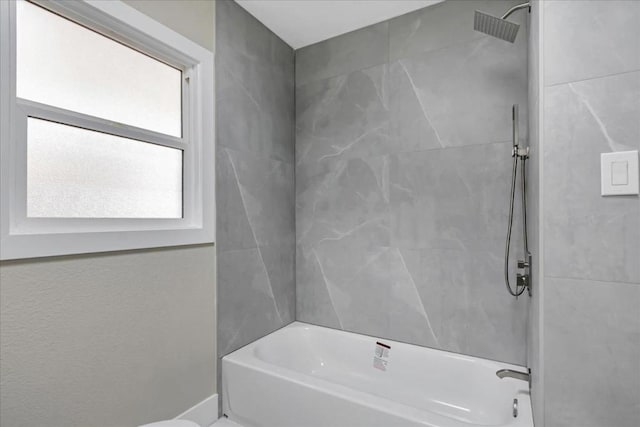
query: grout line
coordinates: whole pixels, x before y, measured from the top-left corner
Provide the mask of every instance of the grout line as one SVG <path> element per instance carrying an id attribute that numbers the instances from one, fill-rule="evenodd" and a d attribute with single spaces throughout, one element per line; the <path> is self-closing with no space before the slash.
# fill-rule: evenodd
<path id="1" fill-rule="evenodd" d="M 627 71 L 606 74 L 598 76 L 595 76 L 583 79 L 568 81 L 564 81 L 544 86 L 546 88 L 550 88 L 558 86 L 571 84 L 585 82 L 593 80 L 603 79 L 623 75 L 636 73 L 640 73 L 640 69 L 635 69 Z"/>
<path id="2" fill-rule="evenodd" d="M 584 278 L 580 278 L 563 276 L 548 275 L 544 275 L 544 279 L 545 278 L 576 281 L 582 281 L 600 284 L 603 285 L 623 285 L 640 286 L 640 282 L 636 282 L 614 281 L 600 280 Z"/>
<path id="3" fill-rule="evenodd" d="M 262 154 L 249 150 L 228 147 L 222 144 L 218 144 L 215 151 L 221 150 L 226 151 L 230 151 L 241 154 L 249 156 L 256 160 L 261 161 L 271 161 L 291 166 L 296 166 L 292 161 L 284 160 L 271 156 L 267 154 Z"/>
<path id="4" fill-rule="evenodd" d="M 451 146 L 437 147 L 414 150 L 410 150 L 387 153 L 374 154 L 372 155 L 357 156 L 354 158 L 363 159 L 370 159 L 381 158 L 381 157 L 416 153 L 431 152 L 435 152 L 443 150 L 468 149 L 492 145 L 505 144 L 513 144 L 509 139 L 504 141 L 497 141 L 482 143 Z M 347 160 L 350 158 L 338 157 L 334 159 L 322 159 L 327 162 L 333 161 L 336 162 L 342 160 Z M 318 159 L 312 159 L 314 160 L 303 161 L 300 165 L 296 165 L 296 168 L 302 165 L 316 162 L 317 163 L 321 161 Z"/>
<path id="5" fill-rule="evenodd" d="M 297 267 L 298 246 L 297 213 L 297 187 L 298 183 L 297 176 L 297 142 L 298 100 L 296 86 L 297 64 L 297 50 L 294 49 L 292 53 L 293 57 L 293 77 L 291 83 L 292 87 L 293 105 L 293 119 L 291 133 L 291 139 L 293 144 L 292 148 L 293 170 L 293 204 L 292 209 L 294 246 L 293 249 L 293 289 L 294 293 L 293 306 L 293 320 L 298 321 L 298 290 Z"/>

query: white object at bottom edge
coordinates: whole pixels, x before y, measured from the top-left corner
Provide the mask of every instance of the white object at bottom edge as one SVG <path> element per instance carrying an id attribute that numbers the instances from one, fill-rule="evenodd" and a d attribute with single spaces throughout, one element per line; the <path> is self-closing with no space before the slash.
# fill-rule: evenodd
<path id="1" fill-rule="evenodd" d="M 222 417 L 211 426 L 212 427 L 242 427 L 241 425 L 229 420 L 226 418 Z"/>
<path id="2" fill-rule="evenodd" d="M 146 424 L 139 427 L 200 427 L 199 425 L 191 421 L 183 420 L 166 420 L 168 421 L 163 421 Z"/>

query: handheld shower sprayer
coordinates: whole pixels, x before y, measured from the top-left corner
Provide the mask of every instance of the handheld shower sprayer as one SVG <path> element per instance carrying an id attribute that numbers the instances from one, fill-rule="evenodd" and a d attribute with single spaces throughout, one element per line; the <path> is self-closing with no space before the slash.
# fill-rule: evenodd
<path id="1" fill-rule="evenodd" d="M 527 290 L 531 297 L 531 287 L 532 259 L 528 246 L 527 223 L 527 210 L 526 161 L 529 156 L 529 147 L 520 147 L 519 134 L 519 111 L 517 103 L 512 109 L 512 139 L 513 143 L 512 150 L 513 163 L 510 196 L 508 225 L 505 249 L 504 270 L 504 276 L 505 284 L 509 293 L 517 298 Z M 526 2 L 512 7 L 500 18 L 475 10 L 474 25 L 475 30 L 512 43 L 515 41 L 520 25 L 505 19 L 515 12 L 524 9 L 530 10 L 530 3 Z M 517 262 L 517 268 L 523 272 L 517 272 L 515 290 L 511 286 L 509 275 L 509 260 L 513 222 L 518 163 L 521 160 L 522 210 L 524 259 Z"/>
<path id="2" fill-rule="evenodd" d="M 505 284 L 509 293 L 513 296 L 517 297 L 523 294 L 526 289 L 531 296 L 531 254 L 529 253 L 527 227 L 527 206 L 526 201 L 527 197 L 526 176 L 526 161 L 529 156 L 529 147 L 520 147 L 519 138 L 519 108 L 517 104 L 512 106 L 512 127 L 513 131 L 512 138 L 513 143 L 512 150 L 513 163 L 510 195 L 509 216 L 505 249 L 504 272 Z M 525 260 L 518 260 L 518 269 L 522 269 L 524 273 L 517 273 L 516 286 L 514 291 L 511 285 L 509 275 L 509 257 L 513 224 L 515 196 L 518 164 L 519 159 L 521 163 L 522 206 L 523 226 L 523 234 L 524 252 Z"/>

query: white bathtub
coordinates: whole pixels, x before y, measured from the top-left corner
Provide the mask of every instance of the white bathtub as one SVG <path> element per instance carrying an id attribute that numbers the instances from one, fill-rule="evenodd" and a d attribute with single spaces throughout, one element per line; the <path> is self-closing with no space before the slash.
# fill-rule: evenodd
<path id="1" fill-rule="evenodd" d="M 226 416 L 246 427 L 363 427 L 420 426 L 443 427 L 494 426 L 533 427 L 528 383 L 510 378 L 500 379 L 495 375 L 498 369 L 527 370 L 522 367 L 351 333 L 296 322 L 224 357 L 222 363 L 223 411 Z M 374 351 L 385 350 L 377 342 L 389 346 L 388 356 L 378 357 L 374 368 Z M 518 399 L 518 417 L 513 416 L 513 400 Z"/>

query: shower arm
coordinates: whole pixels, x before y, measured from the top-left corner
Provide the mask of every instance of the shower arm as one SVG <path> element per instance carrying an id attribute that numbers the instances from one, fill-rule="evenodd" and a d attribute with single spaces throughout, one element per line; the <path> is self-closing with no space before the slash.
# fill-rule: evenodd
<path id="1" fill-rule="evenodd" d="M 521 9 L 528 8 L 530 7 L 530 3 L 528 2 L 522 4 L 514 6 L 510 9 L 503 15 L 501 19 L 505 19 L 513 13 Z"/>

